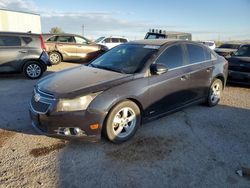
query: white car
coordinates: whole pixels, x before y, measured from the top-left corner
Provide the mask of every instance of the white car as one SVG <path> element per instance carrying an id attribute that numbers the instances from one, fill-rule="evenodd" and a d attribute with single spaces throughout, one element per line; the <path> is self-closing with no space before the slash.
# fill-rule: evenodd
<path id="1" fill-rule="evenodd" d="M 216 46 L 214 41 L 199 41 L 199 43 L 201 43 L 205 45 L 211 49 L 213 50 L 217 47 Z"/>
<path id="2" fill-rule="evenodd" d="M 95 39 L 95 43 L 100 44 L 105 46 L 109 49 L 113 48 L 114 47 L 123 43 L 125 43 L 129 41 L 127 38 L 116 36 L 111 36 L 109 37 L 99 37 L 96 41 Z"/>

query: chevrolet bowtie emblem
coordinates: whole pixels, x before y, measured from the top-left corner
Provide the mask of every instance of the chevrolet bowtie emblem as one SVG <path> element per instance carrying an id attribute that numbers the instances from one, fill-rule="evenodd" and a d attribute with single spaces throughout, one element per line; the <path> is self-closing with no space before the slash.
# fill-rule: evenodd
<path id="1" fill-rule="evenodd" d="M 35 103 L 36 102 L 38 102 L 39 101 L 41 97 L 40 94 L 36 93 L 34 96 Z"/>

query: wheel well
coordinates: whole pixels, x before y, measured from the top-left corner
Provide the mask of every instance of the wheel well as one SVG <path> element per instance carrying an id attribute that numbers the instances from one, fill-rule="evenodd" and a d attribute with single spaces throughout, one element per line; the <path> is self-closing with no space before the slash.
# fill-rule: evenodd
<path id="1" fill-rule="evenodd" d="M 221 75 L 219 75 L 214 78 L 219 79 L 222 81 L 223 87 L 224 89 L 225 85 L 225 78 Z"/>
<path id="2" fill-rule="evenodd" d="M 34 61 L 34 62 L 39 63 L 42 67 L 44 72 L 47 68 L 46 64 L 45 66 L 44 64 L 45 63 L 43 63 L 37 59 L 28 59 L 30 60 L 25 60 L 21 68 L 21 70 L 22 72 L 26 63 Z"/>
<path id="3" fill-rule="evenodd" d="M 112 105 L 109 109 L 109 110 L 104 119 L 102 127 L 101 134 L 105 136 L 104 132 L 104 128 L 106 123 L 107 118 L 111 110 L 118 104 L 122 102 L 127 100 L 130 101 L 131 101 L 136 104 L 139 108 L 141 115 L 141 119 L 143 116 L 143 108 L 140 102 L 137 100 L 133 98 L 126 98 L 124 99 L 119 101 Z"/>
<path id="4" fill-rule="evenodd" d="M 61 60 L 63 60 L 63 56 L 62 55 L 59 51 L 54 50 L 47 53 L 49 54 L 53 52 L 55 52 L 59 54 L 61 58 Z"/>

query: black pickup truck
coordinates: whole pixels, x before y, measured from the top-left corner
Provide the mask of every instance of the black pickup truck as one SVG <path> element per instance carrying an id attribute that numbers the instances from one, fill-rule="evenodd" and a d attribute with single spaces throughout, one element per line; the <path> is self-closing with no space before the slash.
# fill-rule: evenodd
<path id="1" fill-rule="evenodd" d="M 232 82 L 242 82 L 250 84 L 250 44 L 247 44 L 243 45 L 235 52 L 231 54 L 232 55 L 226 58 L 228 60 L 229 64 L 229 71 L 228 80 Z"/>

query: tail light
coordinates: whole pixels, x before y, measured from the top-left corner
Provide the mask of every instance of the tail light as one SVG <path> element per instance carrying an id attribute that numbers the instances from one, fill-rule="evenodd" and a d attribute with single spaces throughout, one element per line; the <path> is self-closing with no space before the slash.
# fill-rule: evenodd
<path id="1" fill-rule="evenodd" d="M 40 37 L 40 42 L 42 51 L 43 50 L 45 50 L 45 46 L 44 41 L 42 35 L 38 36 Z"/>

